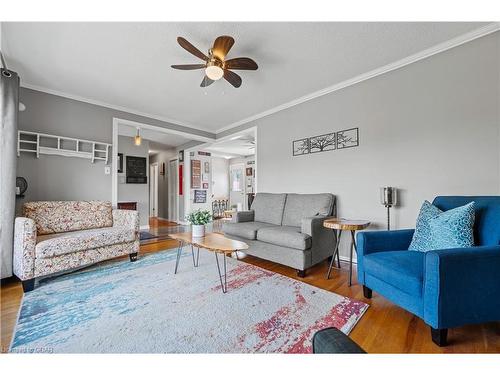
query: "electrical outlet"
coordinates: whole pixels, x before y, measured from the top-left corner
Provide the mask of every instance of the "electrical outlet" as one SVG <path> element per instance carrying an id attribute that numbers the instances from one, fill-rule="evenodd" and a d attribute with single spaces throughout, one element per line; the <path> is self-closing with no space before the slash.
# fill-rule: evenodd
<path id="1" fill-rule="evenodd" d="M 111 167 L 109 166 L 105 166 L 104 171 L 105 174 L 107 175 L 111 174 Z"/>

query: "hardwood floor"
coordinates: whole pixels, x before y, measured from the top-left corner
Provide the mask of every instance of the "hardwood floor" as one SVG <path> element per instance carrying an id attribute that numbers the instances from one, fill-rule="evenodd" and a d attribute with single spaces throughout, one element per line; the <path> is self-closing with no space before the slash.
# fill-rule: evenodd
<path id="1" fill-rule="evenodd" d="M 449 329 L 449 346 L 442 348 L 437 346 L 430 340 L 430 329 L 420 319 L 391 303 L 375 292 L 371 300 L 364 299 L 361 286 L 355 284 L 351 287 L 347 286 L 348 271 L 347 264 L 342 264 L 343 270 L 333 269 L 331 280 L 325 280 L 328 263 L 324 262 L 308 270 L 306 277 L 301 279 L 297 277 L 296 271 L 288 267 L 249 256 L 245 256 L 242 260 L 249 263 L 305 282 L 320 288 L 334 292 L 341 295 L 367 302 L 371 306 L 349 336 L 369 353 L 500 353 L 500 322 Z M 2 352 L 7 351 L 15 324 L 22 296 L 22 287 L 19 281 L 12 279 L 3 283 L 0 291 L 1 315 L 1 346 Z M 177 247 L 177 241 L 159 239 L 141 245 L 141 254 Z M 354 274 L 353 280 L 357 280 Z"/>

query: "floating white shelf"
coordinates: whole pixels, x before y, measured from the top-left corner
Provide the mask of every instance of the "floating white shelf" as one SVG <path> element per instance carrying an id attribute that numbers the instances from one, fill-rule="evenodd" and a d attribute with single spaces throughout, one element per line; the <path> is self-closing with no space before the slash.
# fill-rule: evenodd
<path id="1" fill-rule="evenodd" d="M 36 153 L 37 159 L 40 154 L 55 155 L 70 157 L 76 157 L 90 159 L 93 163 L 97 160 L 104 160 L 108 165 L 109 161 L 111 144 L 74 138 L 58 136 L 40 133 L 18 130 L 18 136 L 17 153 L 19 157 L 21 152 L 25 152 Z"/>

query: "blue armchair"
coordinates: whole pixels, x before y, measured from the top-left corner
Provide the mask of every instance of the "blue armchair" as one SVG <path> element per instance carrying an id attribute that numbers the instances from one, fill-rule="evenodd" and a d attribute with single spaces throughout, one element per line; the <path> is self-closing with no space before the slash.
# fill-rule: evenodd
<path id="1" fill-rule="evenodd" d="M 444 211 L 467 204 L 471 201 L 475 201 L 476 213 L 474 231 L 475 246 L 470 248 L 434 250 L 427 252 L 407 251 L 415 230 L 411 229 L 388 231 L 367 231 L 357 233 L 358 261 L 358 282 L 362 284 L 365 297 L 371 298 L 373 290 L 424 320 L 431 328 L 431 338 L 439 346 L 446 346 L 448 328 L 469 324 L 500 320 L 500 196 L 441 196 L 435 198 L 433 204 Z"/>

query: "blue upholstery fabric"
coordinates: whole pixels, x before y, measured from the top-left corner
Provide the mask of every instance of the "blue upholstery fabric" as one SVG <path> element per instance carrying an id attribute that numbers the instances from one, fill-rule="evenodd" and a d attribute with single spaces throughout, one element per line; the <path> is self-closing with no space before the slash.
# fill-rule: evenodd
<path id="1" fill-rule="evenodd" d="M 432 203 L 444 212 L 475 201 L 475 218 L 474 237 L 478 246 L 466 248 L 457 248 L 419 252 L 407 251 L 413 235 L 413 230 L 366 232 L 358 232 L 358 278 L 359 282 L 421 318 L 432 327 L 438 329 L 455 327 L 460 325 L 500 320 L 500 278 L 498 274 L 500 270 L 500 197 L 475 197 L 437 197 Z M 418 281 L 419 271 L 422 277 Z M 405 252 L 412 255 L 403 256 Z"/>
<path id="2" fill-rule="evenodd" d="M 439 196 L 434 199 L 433 204 L 434 205 L 444 211 L 446 211 L 469 203 L 473 201 L 475 204 L 475 216 L 474 233 L 475 245 L 479 246 L 488 245 L 500 245 L 500 196 Z"/>
<path id="3" fill-rule="evenodd" d="M 421 207 L 416 223 L 416 226 L 414 234 L 408 250 L 417 251 L 427 251 L 432 249 L 433 239 L 431 231 L 431 226 L 430 224 L 433 219 L 438 217 L 443 211 L 436 207 L 426 200 L 425 200 Z"/>
<path id="4" fill-rule="evenodd" d="M 379 279 L 384 280 L 395 288 L 399 289 L 408 294 L 418 296 L 422 295 L 422 286 L 424 263 L 424 254 L 420 252 L 403 250 L 403 251 L 380 252 L 367 255 L 364 260 L 364 263 L 368 273 Z"/>

